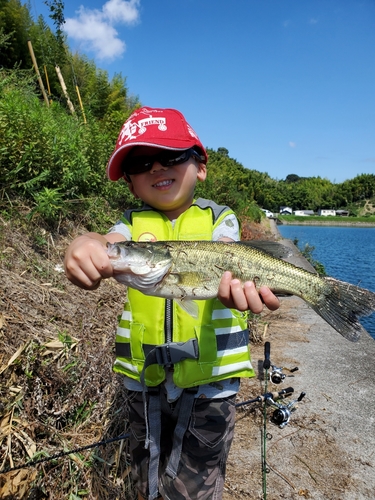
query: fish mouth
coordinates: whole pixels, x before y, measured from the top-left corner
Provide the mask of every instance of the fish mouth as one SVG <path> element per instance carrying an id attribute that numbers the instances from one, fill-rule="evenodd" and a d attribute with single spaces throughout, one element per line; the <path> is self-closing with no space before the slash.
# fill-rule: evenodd
<path id="1" fill-rule="evenodd" d="M 114 244 L 107 242 L 106 244 L 107 250 L 107 254 L 110 259 L 114 261 L 115 260 L 119 260 L 121 257 L 121 251 L 119 247 L 115 244 Z"/>
<path id="2" fill-rule="evenodd" d="M 120 269 L 118 269 L 114 268 L 113 273 L 114 276 L 121 274 L 132 274 L 138 276 L 145 276 L 149 274 L 151 269 L 147 266 L 137 265 L 127 265 L 129 266 L 124 266 Z"/>

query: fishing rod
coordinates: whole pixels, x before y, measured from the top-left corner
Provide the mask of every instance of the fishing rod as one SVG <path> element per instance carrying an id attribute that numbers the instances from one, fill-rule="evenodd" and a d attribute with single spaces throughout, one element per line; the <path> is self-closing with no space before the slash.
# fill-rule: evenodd
<path id="1" fill-rule="evenodd" d="M 264 500 L 266 500 L 267 496 L 267 474 L 269 470 L 266 459 L 267 439 L 271 439 L 272 436 L 268 436 L 267 431 L 267 406 L 264 400 L 263 407 L 263 420 L 262 443 L 262 451 L 261 455 L 262 465 L 262 480 L 263 496 Z M 270 342 L 265 342 L 263 367 L 264 373 L 264 383 L 265 393 L 267 393 L 268 371 L 271 367 L 270 354 Z"/>
<path id="2" fill-rule="evenodd" d="M 290 387 L 278 391 L 268 392 L 267 387 L 269 381 L 276 385 L 281 383 L 285 380 L 286 376 L 283 372 L 283 368 L 275 366 L 271 363 L 270 350 L 270 342 L 265 342 L 263 367 L 264 373 L 264 393 L 250 400 L 238 403 L 234 406 L 239 407 L 244 406 L 258 402 L 263 404 L 262 448 L 261 452 L 263 500 L 267 499 L 267 475 L 270 471 L 266 458 L 267 444 L 267 440 L 272 439 L 272 434 L 267 432 L 267 409 L 271 407 L 275 408 L 270 421 L 282 430 L 289 422 L 293 411 L 295 411 L 298 403 L 305 397 L 306 393 L 302 391 L 299 397 L 286 404 L 279 403 L 279 401 L 290 396 L 294 393 L 294 389 Z M 298 366 L 292 369 L 287 370 L 292 373 L 298 370 Z"/>
<path id="3" fill-rule="evenodd" d="M 253 399 L 238 403 L 234 406 L 239 407 L 258 402 L 264 402 L 267 400 L 272 400 L 279 399 L 290 396 L 295 390 L 291 387 L 275 392 L 266 392 L 263 394 L 258 396 Z M 272 365 L 272 371 L 270 374 L 270 380 L 274 383 L 279 383 L 283 381 L 287 375 L 281 374 L 282 368 L 278 368 Z M 267 371 L 271 368 L 270 353 L 270 342 L 265 342 L 264 354 L 263 369 Z M 267 382 L 268 374 L 264 378 L 265 382 Z M 266 383 L 265 385 L 265 391 L 267 388 Z M 299 368 L 293 368 L 294 371 Z"/>
<path id="4" fill-rule="evenodd" d="M 279 399 L 290 396 L 294 391 L 293 387 L 289 387 L 280 391 L 272 392 L 268 392 L 258 396 L 256 398 L 242 402 L 238 403 L 236 403 L 235 407 L 239 407 L 258 402 L 264 402 L 264 401 L 272 399 L 272 400 Z"/>

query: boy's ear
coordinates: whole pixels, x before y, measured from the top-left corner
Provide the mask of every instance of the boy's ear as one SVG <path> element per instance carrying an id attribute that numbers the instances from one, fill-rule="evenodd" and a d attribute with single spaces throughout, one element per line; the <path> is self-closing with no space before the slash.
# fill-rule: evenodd
<path id="1" fill-rule="evenodd" d="M 197 179 L 202 182 L 206 179 L 207 173 L 207 169 L 206 164 L 202 163 L 198 163 L 198 168 Z"/>
<path id="2" fill-rule="evenodd" d="M 133 183 L 125 176 L 124 175 L 124 179 L 126 182 L 130 191 L 137 200 L 139 197 L 136 192 L 134 188 Z"/>

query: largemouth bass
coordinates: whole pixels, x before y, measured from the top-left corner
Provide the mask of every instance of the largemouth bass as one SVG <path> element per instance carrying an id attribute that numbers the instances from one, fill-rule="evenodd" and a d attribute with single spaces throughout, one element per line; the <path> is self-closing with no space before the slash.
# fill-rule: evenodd
<path id="1" fill-rule="evenodd" d="M 257 288 L 266 285 L 275 293 L 284 293 L 300 297 L 319 315 L 345 338 L 351 341 L 357 341 L 364 329 L 358 320 L 360 316 L 368 315 L 375 310 L 375 293 L 331 277 L 323 277 L 298 267 L 244 242 L 177 241 L 141 242 L 126 241 L 107 245 L 107 252 L 114 270 L 114 277 L 120 282 L 145 294 L 175 300 L 192 316 L 196 315 L 196 304 L 192 301 L 212 298 L 217 296 L 219 284 L 224 271 L 231 271 L 233 276 L 242 282 L 253 281 Z"/>

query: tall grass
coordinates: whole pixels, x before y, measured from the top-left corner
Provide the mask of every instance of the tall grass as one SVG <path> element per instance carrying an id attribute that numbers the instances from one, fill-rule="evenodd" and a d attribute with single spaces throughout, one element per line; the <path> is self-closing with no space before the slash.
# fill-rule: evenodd
<path id="1" fill-rule="evenodd" d="M 57 226 L 63 217 L 79 217 L 100 225 L 100 217 L 109 211 L 116 210 L 120 211 L 134 203 L 133 197 L 122 182 L 112 183 L 106 178 L 105 171 L 106 164 L 115 144 L 116 137 L 99 121 L 89 116 L 86 125 L 78 118 L 67 113 L 59 103 L 52 102 L 49 108 L 38 98 L 33 87 L 34 83 L 30 77 L 23 74 L 18 83 L 14 82 L 14 73 L 1 71 L 0 76 L 0 177 L 2 208 L 10 209 L 9 200 L 20 198 L 30 205 L 29 218 L 39 217 L 50 226 Z M 93 207 L 98 208 L 97 214 Z"/>

